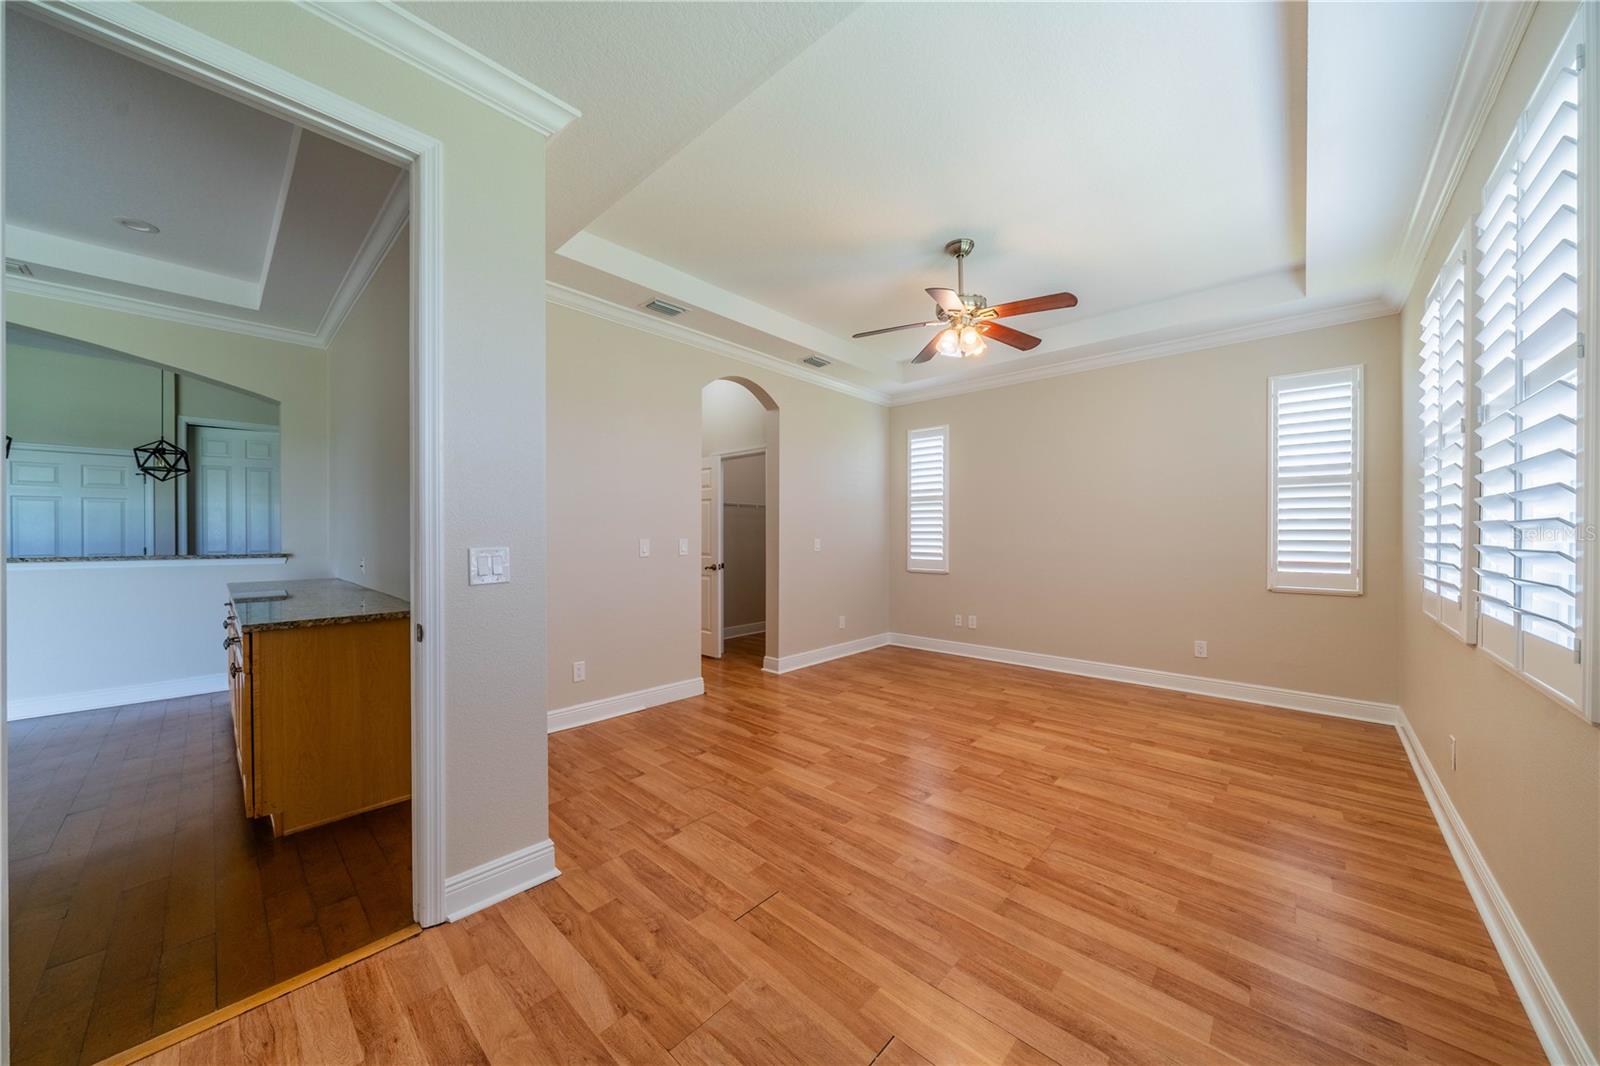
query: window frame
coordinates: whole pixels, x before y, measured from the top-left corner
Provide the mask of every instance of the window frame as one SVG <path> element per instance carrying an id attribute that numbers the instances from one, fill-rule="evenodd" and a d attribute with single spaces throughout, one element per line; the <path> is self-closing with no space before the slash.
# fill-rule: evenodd
<path id="1" fill-rule="evenodd" d="M 1364 595 L 1364 363 L 1309 371 L 1272 375 L 1267 380 L 1267 528 L 1266 563 L 1268 592 L 1342 596 Z M 1279 570 L 1277 563 L 1278 525 L 1278 396 L 1286 383 L 1297 383 L 1290 387 L 1307 387 L 1320 379 L 1329 384 L 1351 381 L 1352 387 L 1351 536 L 1351 573 L 1321 575 Z"/>
<path id="2" fill-rule="evenodd" d="M 935 574 L 948 574 L 950 570 L 950 509 L 951 491 L 950 428 L 948 424 L 936 426 L 908 429 L 906 439 L 905 469 L 906 489 L 906 509 L 904 546 L 906 554 L 906 570 L 910 573 Z M 911 470 L 911 452 L 915 440 L 938 436 L 942 442 L 941 498 L 942 506 L 941 526 L 942 540 L 942 557 L 936 561 L 919 562 L 914 559 L 911 548 L 911 522 L 913 501 Z"/>

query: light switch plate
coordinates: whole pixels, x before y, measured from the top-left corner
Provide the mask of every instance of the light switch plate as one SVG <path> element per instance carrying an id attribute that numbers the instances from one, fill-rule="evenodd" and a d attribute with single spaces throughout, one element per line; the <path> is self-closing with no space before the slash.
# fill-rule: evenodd
<path id="1" fill-rule="evenodd" d="M 510 579 L 509 554 L 509 547 L 469 548 L 469 585 L 508 583 Z"/>
<path id="2" fill-rule="evenodd" d="M 813 548 L 814 552 L 820 552 L 822 549 L 822 542 L 821 538 L 814 538 L 814 544 Z"/>
<path id="3" fill-rule="evenodd" d="M 650 556 L 650 540 L 647 538 L 641 538 L 639 541 L 639 558 L 645 558 Z"/>
<path id="4" fill-rule="evenodd" d="M 678 543 L 678 554 L 685 557 L 688 553 L 688 538 L 679 538 Z"/>

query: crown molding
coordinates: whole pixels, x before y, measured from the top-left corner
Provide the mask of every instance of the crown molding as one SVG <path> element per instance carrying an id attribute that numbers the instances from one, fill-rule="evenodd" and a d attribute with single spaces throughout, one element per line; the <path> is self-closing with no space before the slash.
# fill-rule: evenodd
<path id="1" fill-rule="evenodd" d="M 1536 5 L 1528 0 L 1501 3 L 1479 0 L 1430 158 L 1404 233 L 1388 272 L 1389 295 L 1398 303 L 1407 298 L 1461 178 L 1522 41 Z"/>
<path id="2" fill-rule="evenodd" d="M 117 295 L 46 280 L 7 274 L 3 283 L 7 291 L 112 311 L 249 336 L 312 348 L 326 348 L 328 344 L 316 334 L 207 312 L 175 307 L 133 297 Z"/>
<path id="3" fill-rule="evenodd" d="M 1398 308 L 1384 297 L 1373 297 L 1325 308 L 1282 314 L 1239 325 L 1187 333 L 1159 341 L 1109 350 L 1077 359 L 1007 371 L 1003 369 L 958 381 L 896 390 L 889 398 L 889 406 L 900 406 L 1096 370 L 1126 364 L 1170 357 L 1240 343 L 1381 317 L 1395 312 Z"/>
<path id="4" fill-rule="evenodd" d="M 409 174 L 403 171 L 396 179 L 363 239 L 362 244 L 327 309 L 317 331 L 318 346 L 326 348 L 330 345 L 349 314 L 364 293 L 384 261 L 410 216 L 410 187 Z"/>
<path id="5" fill-rule="evenodd" d="M 784 359 L 707 334 L 634 308 L 625 306 L 546 280 L 546 298 L 551 303 L 685 344 L 791 378 L 880 405 L 888 404 L 888 397 L 881 392 L 808 372 Z"/>
<path id="6" fill-rule="evenodd" d="M 549 138 L 580 116 L 580 111 L 388 0 L 298 0 L 303 7 L 378 48 Z"/>

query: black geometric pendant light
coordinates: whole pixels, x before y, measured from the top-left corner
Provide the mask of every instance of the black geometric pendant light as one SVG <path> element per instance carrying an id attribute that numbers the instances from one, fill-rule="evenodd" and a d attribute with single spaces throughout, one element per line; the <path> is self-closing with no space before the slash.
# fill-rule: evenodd
<path id="1" fill-rule="evenodd" d="M 165 420 L 164 415 L 164 403 L 165 393 L 163 372 L 160 379 L 161 401 L 161 434 L 157 440 L 134 448 L 134 454 L 138 470 L 141 474 L 162 482 L 190 473 L 189 457 L 186 450 L 167 440 L 164 435 Z"/>

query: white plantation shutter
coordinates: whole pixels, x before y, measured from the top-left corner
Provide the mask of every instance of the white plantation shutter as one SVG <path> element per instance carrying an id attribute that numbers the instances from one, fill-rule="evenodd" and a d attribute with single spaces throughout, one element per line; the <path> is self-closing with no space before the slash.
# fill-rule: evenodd
<path id="1" fill-rule="evenodd" d="M 908 498 L 907 519 L 907 567 L 910 571 L 948 573 L 948 426 L 913 430 L 908 432 L 907 473 Z"/>
<path id="2" fill-rule="evenodd" d="M 1361 367 L 1272 377 L 1269 382 L 1271 448 L 1270 463 L 1270 535 L 1269 588 L 1280 591 L 1328 592 L 1354 594 L 1361 591 L 1360 525 L 1361 481 L 1360 458 Z"/>
<path id="3" fill-rule="evenodd" d="M 1520 121 L 1508 149 L 1486 185 L 1482 210 L 1476 221 L 1476 268 L 1478 524 L 1477 565 L 1480 644 L 1508 665 L 1576 707 L 1582 700 L 1582 675 L 1579 663 L 1579 531 L 1583 513 L 1579 473 L 1580 366 L 1579 306 L 1579 66 L 1576 36 L 1570 36 Z"/>
<path id="4" fill-rule="evenodd" d="M 1423 458 L 1421 534 L 1424 610 L 1469 642 L 1473 632 L 1467 594 L 1472 589 L 1468 550 L 1472 541 L 1467 512 L 1466 487 L 1471 458 L 1468 443 L 1469 422 L 1466 250 L 1463 238 L 1447 259 L 1425 304 L 1422 326 L 1421 403 Z"/>

